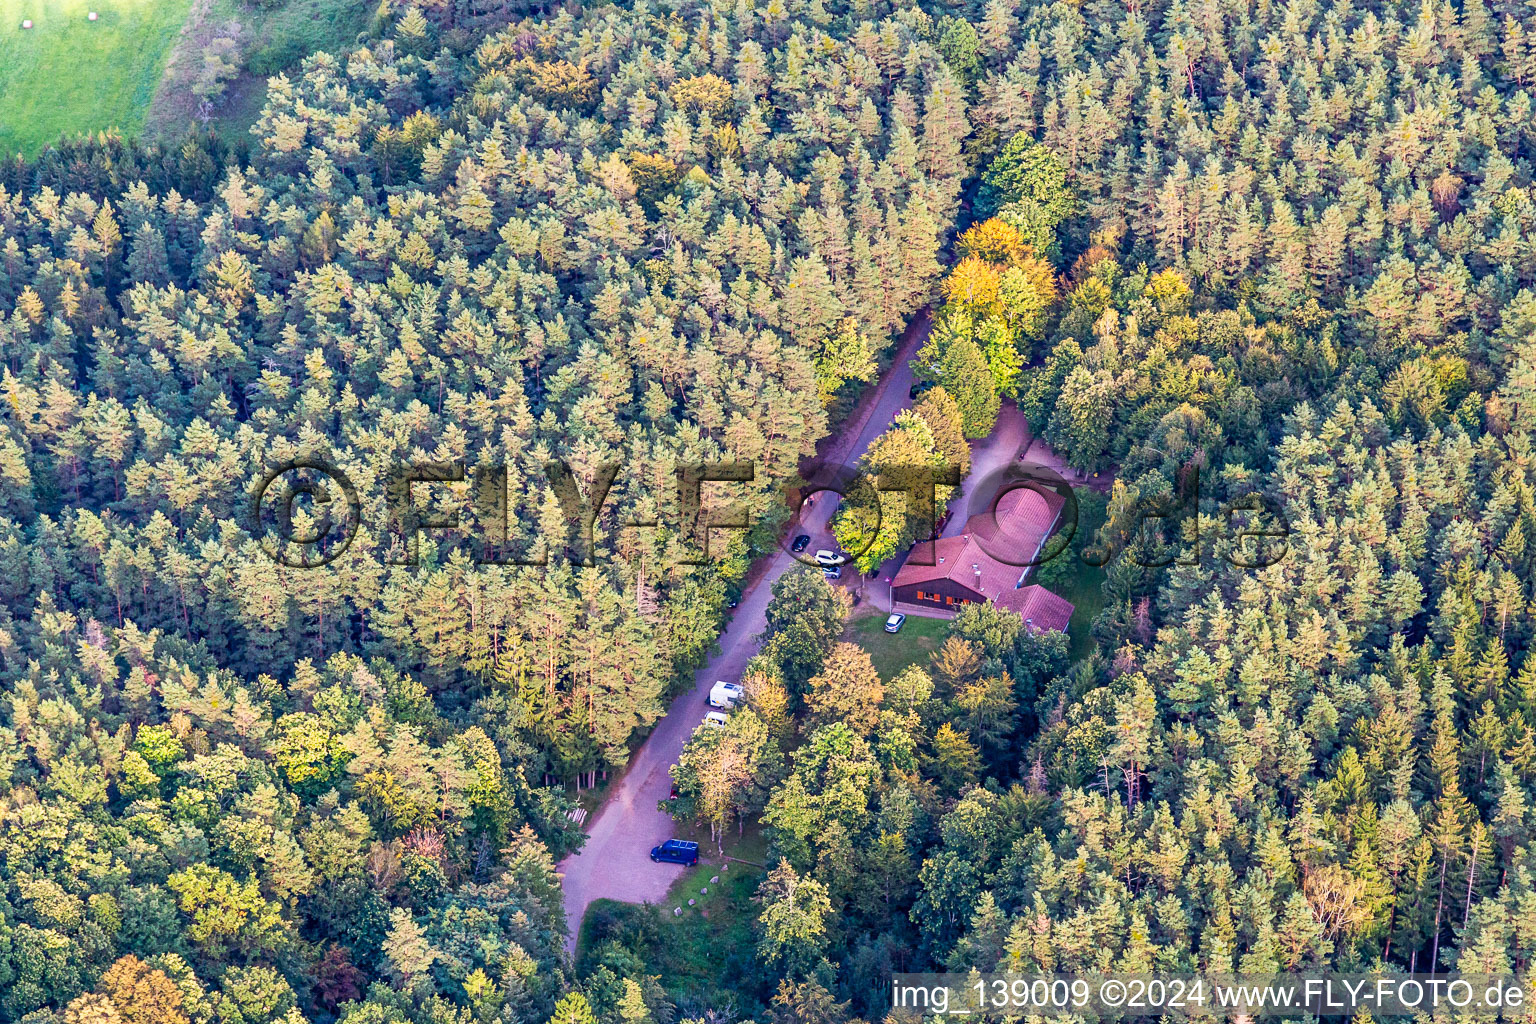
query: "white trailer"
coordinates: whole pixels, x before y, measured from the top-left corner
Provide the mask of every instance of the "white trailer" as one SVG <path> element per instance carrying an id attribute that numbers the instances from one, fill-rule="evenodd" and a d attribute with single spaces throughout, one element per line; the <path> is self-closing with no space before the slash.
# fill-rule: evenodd
<path id="1" fill-rule="evenodd" d="M 721 681 L 716 681 L 711 689 L 709 697 L 709 703 L 712 707 L 731 709 L 743 698 L 743 688 L 740 684 Z"/>

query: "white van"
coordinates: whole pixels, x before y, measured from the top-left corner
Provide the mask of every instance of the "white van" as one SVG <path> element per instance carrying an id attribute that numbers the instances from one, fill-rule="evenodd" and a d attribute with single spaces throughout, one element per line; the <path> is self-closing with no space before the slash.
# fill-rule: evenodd
<path id="1" fill-rule="evenodd" d="M 722 712 L 716 711 L 712 711 L 707 713 L 702 724 L 714 728 L 724 728 L 728 723 L 728 716 Z"/>
<path id="2" fill-rule="evenodd" d="M 716 708 L 732 709 L 743 697 L 743 688 L 740 684 L 721 681 L 716 681 L 712 686 L 709 696 L 709 705 Z"/>

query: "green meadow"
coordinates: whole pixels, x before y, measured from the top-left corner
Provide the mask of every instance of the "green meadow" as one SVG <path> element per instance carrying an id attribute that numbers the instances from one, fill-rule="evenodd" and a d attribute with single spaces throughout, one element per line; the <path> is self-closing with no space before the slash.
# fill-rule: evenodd
<path id="1" fill-rule="evenodd" d="M 118 127 L 126 134 L 136 134 L 143 124 L 168 56 L 190 7 L 190 0 L 0 0 L 0 153 L 32 155 L 61 136 Z M 31 30 L 20 27 L 27 18 L 34 22 Z M 99 13 L 96 22 L 87 19 L 91 10 Z"/>

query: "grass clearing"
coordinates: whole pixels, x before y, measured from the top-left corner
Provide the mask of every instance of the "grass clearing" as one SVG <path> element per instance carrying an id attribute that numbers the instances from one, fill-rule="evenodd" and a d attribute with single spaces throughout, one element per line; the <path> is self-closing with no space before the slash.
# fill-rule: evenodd
<path id="1" fill-rule="evenodd" d="M 134 136 L 141 129 L 170 51 L 191 5 L 191 0 L 0 0 L 0 154 L 32 156 L 62 136 L 115 128 Z M 22 29 L 22 21 L 31 19 L 33 28 Z M 99 15 L 94 23 L 87 17 L 92 10 Z"/>
<path id="2" fill-rule="evenodd" d="M 890 634 L 884 632 L 885 614 L 871 604 L 865 612 L 850 619 L 845 630 L 844 638 L 859 645 L 868 653 L 883 682 L 889 682 L 909 665 L 918 664 L 926 667 L 932 654 L 938 650 L 947 633 L 950 620 L 909 615 L 898 633 Z"/>
<path id="3" fill-rule="evenodd" d="M 199 100 L 192 87 L 204 65 L 203 51 L 219 37 L 236 41 L 238 74 L 226 84 L 208 112 L 210 128 L 231 143 L 245 137 L 265 105 L 269 77 L 281 73 L 297 76 L 304 58 L 320 50 L 339 55 L 351 50 L 374 24 L 378 0 L 282 0 L 276 3 L 250 4 L 243 0 L 198 0 L 188 28 L 173 55 L 146 122 L 146 130 L 163 138 L 176 138 L 199 117 Z"/>
<path id="4" fill-rule="evenodd" d="M 214 0 L 208 19 L 216 23 L 240 22 L 246 70 L 262 77 L 297 68 L 304 57 L 319 51 L 338 53 L 354 48 L 359 34 L 369 27 L 378 4 L 369 0 L 288 0 L 280 5 L 268 7 L 247 6 L 239 0 Z"/>
<path id="5" fill-rule="evenodd" d="M 239 76 L 229 84 L 226 94 L 210 123 L 210 128 L 224 141 L 233 145 L 242 140 L 251 141 L 250 128 L 257 122 L 266 104 L 268 91 L 268 76 L 258 76 L 248 72 Z"/>
<path id="6" fill-rule="evenodd" d="M 758 866 L 766 855 L 766 841 L 756 825 L 749 825 L 742 836 L 727 833 L 725 848 L 730 861 L 717 856 L 707 834 L 693 835 L 680 824 L 677 835 L 700 840 L 701 864 L 682 870 L 663 904 L 642 906 L 601 899 L 592 903 L 580 929 L 577 954 L 578 971 L 597 948 L 614 939 L 639 954 L 652 972 L 658 974 L 671 999 L 681 1005 L 718 1006 L 738 995 L 720 985 L 722 980 L 747 977 L 756 959 L 753 897 L 766 872 Z"/>
<path id="7" fill-rule="evenodd" d="M 1050 588 L 1075 605 L 1069 628 L 1069 652 L 1074 663 L 1090 654 L 1095 644 L 1089 630 L 1104 605 L 1103 583 L 1106 577 L 1104 569 L 1077 562 L 1061 583 Z"/>
<path id="8" fill-rule="evenodd" d="M 1074 662 L 1086 657 L 1095 645 L 1089 629 L 1104 606 L 1103 585 L 1106 579 L 1106 568 L 1087 564 L 1082 557 L 1083 549 L 1092 544 L 1107 518 L 1107 501 L 1103 495 L 1083 488 L 1076 492 L 1078 500 L 1078 519 L 1076 531 L 1067 549 L 1033 572 L 1029 582 L 1038 583 L 1072 603 L 1074 608 L 1069 627 L 1069 652 Z"/>

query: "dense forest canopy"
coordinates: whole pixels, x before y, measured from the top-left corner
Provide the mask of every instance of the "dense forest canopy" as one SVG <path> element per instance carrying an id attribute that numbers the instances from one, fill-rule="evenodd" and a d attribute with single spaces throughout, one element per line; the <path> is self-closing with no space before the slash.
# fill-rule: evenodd
<path id="1" fill-rule="evenodd" d="M 396 38 L 341 60 L 319 54 L 301 81 L 275 80 L 248 163 L 230 164 L 199 200 L 173 187 L 156 194 L 139 179 L 100 196 L 43 185 L 5 199 L 7 460 L 9 655 L 25 661 L 33 610 L 44 595 L 80 618 L 200 639 L 209 663 L 285 679 L 297 661 L 346 652 L 379 658 L 462 700 L 524 703 L 556 771 L 622 762 L 629 730 L 655 717 L 657 695 L 708 646 L 742 556 L 709 573 L 688 571 L 672 508 L 674 464 L 718 460 L 760 463 L 751 509 L 771 537 L 779 485 L 821 436 L 851 345 L 859 370 L 926 297 L 939 272 L 935 241 L 953 215 L 963 172 L 964 98 L 946 65 L 897 19 L 857 43 L 767 23 L 740 39 L 727 13 L 602 9 L 509 27 L 464 55 L 434 49 L 418 19 L 403 18 Z M 481 549 L 428 537 L 423 570 L 396 569 L 405 542 L 385 507 L 391 468 L 433 461 L 504 469 L 509 538 L 497 557 L 561 555 L 574 539 L 547 463 L 560 459 L 584 494 L 606 461 L 620 464 L 598 526 L 602 565 L 537 573 L 474 566 Z M 245 502 L 267 465 L 289 458 L 327 458 L 356 484 L 365 534 L 333 565 L 287 572 L 247 539 Z M 471 510 L 464 488 L 415 489 L 412 501 Z M 624 530 L 619 524 L 660 518 L 659 530 Z"/>
<path id="2" fill-rule="evenodd" d="M 42 1024 L 492 1024 L 672 1024 L 676 1020 L 835 1024 L 882 1017 L 891 970 L 1527 970 L 1533 946 L 1536 659 L 1531 658 L 1536 535 L 1535 8 L 1514 2 L 992 1 L 984 5 L 758 0 L 525 7 L 443 0 L 385 10 L 383 36 L 274 80 L 248 145 L 79 139 L 0 168 L 0 682 L 0 1018 Z M 1115 477 L 1098 543 L 1113 551 L 1088 657 L 988 606 L 962 611 L 927 661 L 886 675 L 844 631 L 850 598 L 812 570 L 778 579 L 743 710 L 693 738 L 676 768 L 675 814 L 722 837 L 753 822 L 768 846 L 750 930 L 728 976 L 676 984 L 671 943 L 650 911 L 604 913 L 573 963 L 555 862 L 583 842 L 561 781 L 619 767 L 704 660 L 749 572 L 789 517 L 779 491 L 874 379 L 912 315 L 931 304 L 934 324 L 913 368 L 932 388 L 880 436 L 863 463 L 963 463 L 1009 400 L 1069 466 Z M 353 545 L 318 569 L 282 565 L 247 528 L 250 491 L 275 464 L 308 459 L 334 464 L 358 487 L 362 526 Z M 711 508 L 743 502 L 753 525 L 701 560 L 674 507 L 679 464 L 753 462 L 752 482 L 708 492 Z M 1289 556 L 1258 570 L 1219 559 L 1222 505 L 1255 492 L 1285 508 Z M 388 502 L 394 466 L 462 462 L 467 479 L 414 487 L 423 517 L 465 516 L 460 531 L 422 531 L 415 565 Z M 1141 501 L 1191 491 L 1201 491 L 1158 535 L 1136 526 Z M 616 465 L 589 551 L 569 510 Z M 899 509 L 859 567 L 867 570 L 914 539 L 915 524 Z M 473 510 L 505 506 L 506 538 Z M 505 489 L 487 506 L 472 478 Z"/>

